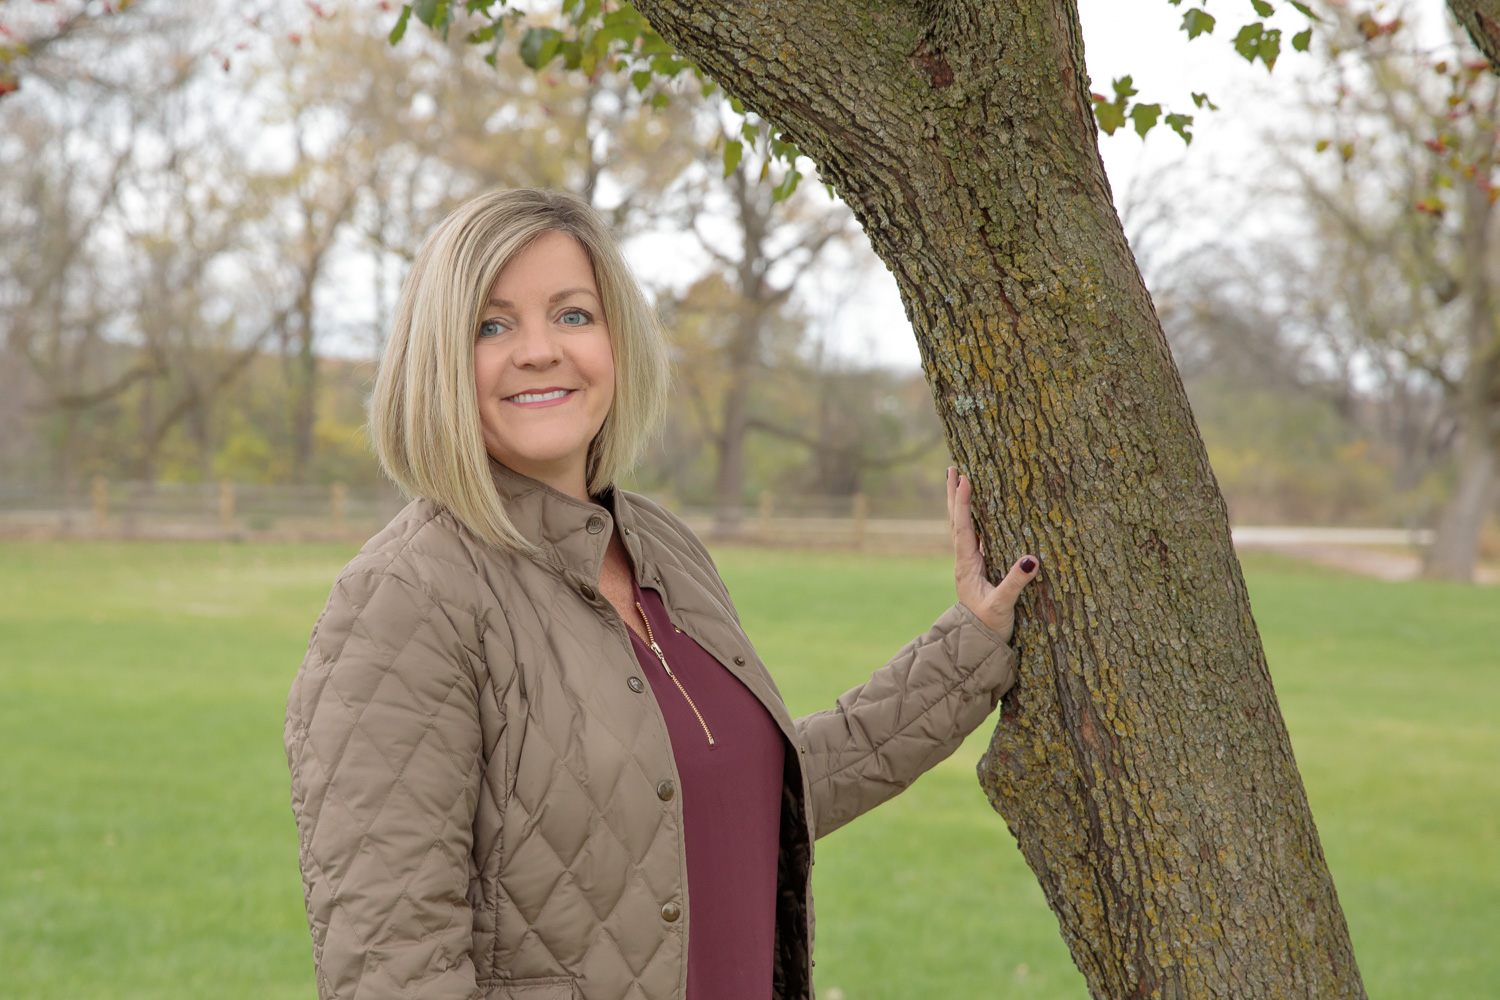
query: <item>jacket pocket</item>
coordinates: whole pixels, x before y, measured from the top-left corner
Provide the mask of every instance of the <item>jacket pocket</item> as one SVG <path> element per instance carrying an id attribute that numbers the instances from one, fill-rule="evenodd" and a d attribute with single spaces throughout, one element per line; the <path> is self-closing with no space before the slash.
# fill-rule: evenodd
<path id="1" fill-rule="evenodd" d="M 564 976 L 509 980 L 495 980 L 485 984 L 485 995 L 488 1000 L 578 1000 L 581 996 L 577 989 L 576 980 L 571 977 Z"/>

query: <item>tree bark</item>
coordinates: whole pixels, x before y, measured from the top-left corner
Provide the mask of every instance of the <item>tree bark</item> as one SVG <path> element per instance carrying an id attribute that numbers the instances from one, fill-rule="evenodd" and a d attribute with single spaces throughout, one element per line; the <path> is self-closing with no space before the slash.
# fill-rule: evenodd
<path id="1" fill-rule="evenodd" d="M 975 482 L 978 526 L 994 579 L 1021 552 L 1039 553 L 1044 569 L 1017 609 L 1021 675 L 979 769 L 981 783 L 1035 872 L 1094 997 L 1364 997 L 1363 987 L 1277 703 L 1229 533 L 1227 514 L 1154 311 L 1122 233 L 1098 153 L 1074 0 L 967 0 L 942 4 L 732 3 L 727 0 L 639 0 L 637 6 L 659 32 L 808 153 L 854 212 L 897 279 L 954 456 Z"/>
<path id="2" fill-rule="evenodd" d="M 1489 263 L 1492 255 L 1490 232 L 1496 209 L 1487 190 L 1472 182 L 1463 186 L 1466 237 L 1464 241 L 1465 270 L 1463 291 L 1468 311 L 1465 334 L 1467 355 L 1459 401 L 1463 441 L 1457 485 L 1437 526 L 1434 541 L 1424 556 L 1423 574 L 1428 577 L 1473 582 L 1483 526 L 1492 509 L 1500 438 L 1500 325 L 1497 320 Z M 1479 177 L 1488 177 L 1487 168 Z"/>
<path id="3" fill-rule="evenodd" d="M 1500 0 L 1448 0 L 1448 7 L 1495 70 L 1500 73 Z"/>
<path id="4" fill-rule="evenodd" d="M 1466 437 L 1460 457 L 1459 475 L 1455 491 L 1440 519 L 1433 542 L 1424 555 L 1423 576 L 1473 583 L 1478 561 L 1478 546 L 1484 524 L 1492 508 L 1495 494 L 1496 468 L 1494 449 L 1476 432 Z"/>

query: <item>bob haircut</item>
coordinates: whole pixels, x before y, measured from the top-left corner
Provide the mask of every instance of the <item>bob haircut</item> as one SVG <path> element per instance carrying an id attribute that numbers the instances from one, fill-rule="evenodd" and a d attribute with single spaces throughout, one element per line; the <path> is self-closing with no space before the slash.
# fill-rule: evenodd
<path id="1" fill-rule="evenodd" d="M 474 368 L 474 345 L 481 311 L 500 270 L 544 232 L 564 232 L 578 241 L 589 257 L 601 297 L 616 368 L 613 405 L 588 449 L 586 479 L 590 495 L 602 493 L 630 468 L 662 418 L 670 374 L 665 336 L 604 219 L 579 197 L 560 191 L 513 189 L 476 196 L 450 213 L 425 240 L 403 285 L 369 405 L 369 430 L 382 469 L 409 497 L 430 499 L 446 508 L 475 535 L 500 549 L 530 553 L 536 548 L 510 522 L 495 487 L 481 431 Z"/>

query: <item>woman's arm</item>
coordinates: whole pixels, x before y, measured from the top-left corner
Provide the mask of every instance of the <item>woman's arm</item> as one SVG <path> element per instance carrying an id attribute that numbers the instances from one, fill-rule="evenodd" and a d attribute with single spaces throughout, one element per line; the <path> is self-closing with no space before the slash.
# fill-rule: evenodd
<path id="1" fill-rule="evenodd" d="M 960 601 L 944 612 L 929 631 L 911 642 L 866 682 L 841 695 L 835 708 L 795 720 L 802 746 L 806 748 L 816 836 L 822 836 L 899 793 L 924 772 L 953 753 L 967 735 L 982 723 L 1016 679 L 1016 655 L 1008 644 L 1013 626 L 1015 600 L 1039 568 L 1034 556 L 1021 557 L 998 586 L 989 584 L 972 524 L 969 481 L 949 469 L 948 504 L 955 549 L 955 581 Z"/>
<path id="2" fill-rule="evenodd" d="M 284 738 L 291 774 L 292 803 L 299 834 L 299 852 L 320 997 L 406 996 L 434 1000 L 476 1000 L 480 995 L 471 958 L 472 915 L 467 896 L 473 823 L 482 772 L 476 660 L 442 608 L 418 587 L 386 573 L 353 573 L 340 579 L 313 634 L 308 653 L 290 692 Z"/>
<path id="3" fill-rule="evenodd" d="M 952 754 L 967 736 L 987 718 L 1015 679 L 1015 652 L 959 602 L 943 613 L 930 630 L 907 645 L 885 666 L 837 700 L 836 707 L 795 720 L 809 775 L 815 834 L 821 837 L 899 793 L 927 770 Z"/>

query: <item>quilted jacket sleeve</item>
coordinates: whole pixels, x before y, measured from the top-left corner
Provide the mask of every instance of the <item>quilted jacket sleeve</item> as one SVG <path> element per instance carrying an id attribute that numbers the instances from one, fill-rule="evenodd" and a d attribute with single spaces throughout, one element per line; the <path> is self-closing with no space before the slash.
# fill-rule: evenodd
<path id="1" fill-rule="evenodd" d="M 819 838 L 901 792 L 924 772 L 953 753 L 963 741 L 990 714 L 1016 678 L 1016 653 L 966 607 L 956 603 L 941 615 L 929 631 L 912 641 L 866 682 L 841 695 L 834 708 L 795 720 L 802 744 L 806 748 L 815 832 Z"/>
<path id="2" fill-rule="evenodd" d="M 285 733 L 307 914 L 312 933 L 320 998 L 420 998 L 426 1000 L 479 998 L 471 952 L 472 916 L 467 894 L 473 823 L 482 771 L 475 660 L 445 611 L 416 586 L 383 572 L 347 573 L 335 586 L 289 695 Z"/>

